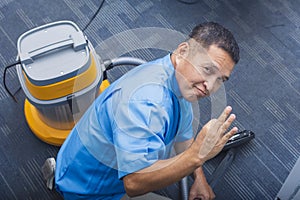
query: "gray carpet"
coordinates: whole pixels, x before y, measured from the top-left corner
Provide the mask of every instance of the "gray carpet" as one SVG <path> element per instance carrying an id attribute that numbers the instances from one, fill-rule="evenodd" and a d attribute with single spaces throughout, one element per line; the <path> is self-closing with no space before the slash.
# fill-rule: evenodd
<path id="1" fill-rule="evenodd" d="M 150 42 L 147 49 L 135 49 L 126 53 L 126 42 L 137 32 L 124 32 L 136 28 L 155 27 L 172 29 L 186 35 L 196 23 L 207 21 L 217 21 L 233 31 L 240 46 L 241 52 L 241 59 L 230 79 L 225 85 L 226 103 L 232 106 L 237 116 L 236 124 L 241 129 L 249 129 L 256 133 L 256 139 L 241 147 L 232 165 L 214 190 L 218 199 L 274 199 L 300 154 L 300 32 L 300 0 L 261 0 L 247 1 L 237 0 L 199 1 L 194 4 L 186 4 L 173 0 L 107 0 L 96 17 L 84 32 L 98 52 L 105 58 L 119 54 L 119 48 L 125 49 L 122 53 L 147 60 L 151 60 L 165 55 L 166 49 L 155 49 L 159 36 L 153 37 L 149 34 L 142 38 L 138 35 L 136 40 Z M 26 123 L 23 111 L 23 105 L 25 96 L 22 90 L 18 92 L 19 84 L 15 69 L 9 69 L 7 76 L 7 84 L 11 91 L 16 94 L 17 104 L 13 101 L 5 91 L 2 83 L 0 87 L 0 193 L 1 199 L 60 199 L 59 195 L 46 189 L 41 175 L 40 167 L 48 156 L 56 156 L 58 148 L 44 143 L 34 136 Z M 1 0 L 0 5 L 0 60 L 1 64 L 0 71 L 1 79 L 6 65 L 14 62 L 17 55 L 17 40 L 20 35 L 30 29 L 51 22 L 61 20 L 72 20 L 83 29 L 96 11 L 101 2 L 94 0 L 72 0 L 33 1 Z M 204 124 L 211 116 L 212 97 L 200 101 L 200 114 L 199 123 Z M 206 163 L 205 172 L 209 178 L 224 154 Z M 124 38 L 118 38 L 121 46 L 103 46 L 110 38 L 122 33 Z M 112 70 L 109 77 L 113 81 L 128 70 L 128 67 L 116 70 Z M 179 196 L 177 190 L 172 192 L 175 196 Z M 108 49 L 112 50 L 106 54 L 102 52 Z"/>

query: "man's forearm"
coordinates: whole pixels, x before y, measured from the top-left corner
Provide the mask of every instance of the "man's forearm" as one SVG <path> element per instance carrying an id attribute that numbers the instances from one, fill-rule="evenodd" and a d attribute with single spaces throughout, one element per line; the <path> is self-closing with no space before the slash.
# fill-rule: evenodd
<path id="1" fill-rule="evenodd" d="M 183 152 L 192 144 L 193 140 L 194 139 L 191 139 L 189 140 L 175 144 L 175 149 L 177 153 L 179 153 Z M 202 169 L 202 166 L 198 168 L 193 172 L 194 177 L 196 178 L 196 177 L 206 181 L 206 178 L 204 173 Z"/>
<path id="2" fill-rule="evenodd" d="M 144 194 L 148 192 L 163 188 L 180 180 L 184 177 L 192 173 L 202 165 L 203 161 L 200 160 L 189 151 L 188 150 L 172 158 L 166 160 L 162 160 L 158 161 L 151 166 L 139 171 L 135 173 L 130 174 L 124 177 L 123 179 L 126 191 L 129 196 L 135 196 Z"/>
<path id="3" fill-rule="evenodd" d="M 208 185 L 206 177 L 203 171 L 202 166 L 201 166 L 197 168 L 196 168 L 193 172 L 194 179 L 198 179 L 196 180 L 203 185 Z M 180 153 L 181 152 L 185 151 L 192 144 L 193 140 L 194 139 L 192 139 L 182 142 L 176 144 L 175 147 L 176 152 Z"/>
<path id="4" fill-rule="evenodd" d="M 175 147 L 176 154 L 179 154 L 183 152 L 190 147 L 190 146 L 193 142 L 195 140 L 191 139 L 190 140 L 182 141 L 184 142 L 179 142 L 175 143 L 174 147 Z"/>

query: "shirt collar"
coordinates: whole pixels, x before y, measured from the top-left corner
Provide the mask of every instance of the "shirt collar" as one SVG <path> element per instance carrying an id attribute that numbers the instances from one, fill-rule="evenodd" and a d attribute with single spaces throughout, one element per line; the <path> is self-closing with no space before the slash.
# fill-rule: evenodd
<path id="1" fill-rule="evenodd" d="M 168 84 L 170 88 L 171 88 L 173 93 L 175 94 L 177 98 L 182 98 L 182 95 L 179 88 L 177 80 L 175 74 L 175 68 L 171 61 L 171 54 L 169 54 L 163 58 L 165 65 L 169 67 L 168 68 L 170 71 L 171 75 L 169 79 L 168 80 Z"/>

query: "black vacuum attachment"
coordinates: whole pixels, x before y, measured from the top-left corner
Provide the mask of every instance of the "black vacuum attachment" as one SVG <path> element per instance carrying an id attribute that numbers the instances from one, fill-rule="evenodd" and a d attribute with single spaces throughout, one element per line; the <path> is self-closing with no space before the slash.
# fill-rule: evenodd
<path id="1" fill-rule="evenodd" d="M 246 130 L 239 132 L 232 136 L 227 142 L 223 148 L 223 151 L 225 151 L 231 148 L 240 146 L 241 145 L 248 142 L 254 138 L 255 136 L 254 132 L 253 132 L 249 130 Z"/>

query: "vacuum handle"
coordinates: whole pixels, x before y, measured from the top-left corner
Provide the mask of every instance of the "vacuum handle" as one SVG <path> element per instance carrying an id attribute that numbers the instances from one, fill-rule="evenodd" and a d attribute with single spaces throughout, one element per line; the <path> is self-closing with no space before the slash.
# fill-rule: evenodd
<path id="1" fill-rule="evenodd" d="M 237 133 L 230 138 L 225 145 L 222 150 L 223 151 L 225 151 L 231 148 L 236 147 L 237 147 L 252 140 L 255 136 L 254 132 L 253 132 L 249 130 L 244 130 L 242 131 Z"/>
<path id="2" fill-rule="evenodd" d="M 87 45 L 87 41 L 82 31 L 78 31 L 78 32 L 70 34 L 69 37 L 59 41 L 46 45 L 40 48 L 34 50 L 30 52 L 26 52 L 20 53 L 20 61 L 24 64 L 28 64 L 33 63 L 33 58 L 40 55 L 63 48 L 70 46 L 72 46 L 75 51 L 78 51 L 85 48 Z"/>

